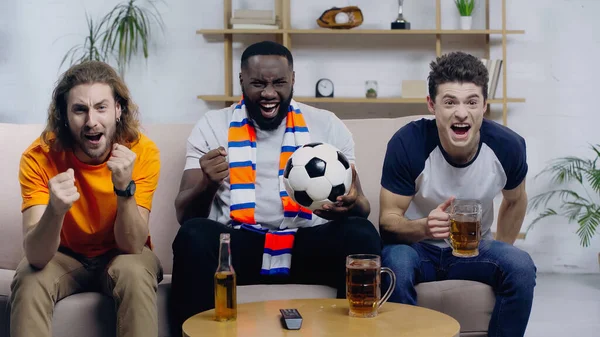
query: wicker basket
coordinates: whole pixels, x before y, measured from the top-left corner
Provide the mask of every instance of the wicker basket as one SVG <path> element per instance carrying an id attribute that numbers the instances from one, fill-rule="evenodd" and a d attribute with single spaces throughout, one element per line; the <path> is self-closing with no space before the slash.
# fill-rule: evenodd
<path id="1" fill-rule="evenodd" d="M 318 25 L 323 28 L 338 29 L 349 29 L 354 28 L 360 26 L 363 22 L 363 15 L 361 10 L 356 6 L 348 6 L 342 8 L 334 7 L 325 11 L 320 17 L 317 21 Z M 339 12 L 344 12 L 348 14 L 350 18 L 349 22 L 345 23 L 335 23 L 335 17 Z"/>

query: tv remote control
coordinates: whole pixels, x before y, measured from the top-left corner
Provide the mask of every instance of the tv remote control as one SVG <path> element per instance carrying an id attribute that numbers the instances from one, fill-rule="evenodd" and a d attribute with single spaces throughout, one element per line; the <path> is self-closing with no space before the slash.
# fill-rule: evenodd
<path id="1" fill-rule="evenodd" d="M 280 309 L 281 315 L 281 320 L 283 325 L 289 330 L 299 330 L 302 324 L 302 318 L 297 309 Z"/>

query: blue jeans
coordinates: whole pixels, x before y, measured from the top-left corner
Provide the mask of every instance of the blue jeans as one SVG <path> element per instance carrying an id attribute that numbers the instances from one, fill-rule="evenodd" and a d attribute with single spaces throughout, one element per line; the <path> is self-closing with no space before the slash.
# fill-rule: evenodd
<path id="1" fill-rule="evenodd" d="M 536 268 L 529 254 L 518 248 L 500 241 L 490 240 L 483 240 L 480 244 L 478 257 L 462 258 L 453 256 L 450 248 L 441 248 L 428 244 L 423 243 L 386 245 L 382 252 L 382 265 L 391 268 L 395 274 L 397 279 L 396 286 L 389 300 L 393 302 L 416 305 L 417 299 L 415 285 L 424 282 L 455 279 L 478 281 L 489 285 L 493 288 L 496 295 L 496 302 L 489 324 L 488 333 L 489 337 L 506 336 L 515 337 L 524 335 L 531 311 L 536 275 Z M 382 278 L 384 290 L 389 284 L 388 277 Z"/>

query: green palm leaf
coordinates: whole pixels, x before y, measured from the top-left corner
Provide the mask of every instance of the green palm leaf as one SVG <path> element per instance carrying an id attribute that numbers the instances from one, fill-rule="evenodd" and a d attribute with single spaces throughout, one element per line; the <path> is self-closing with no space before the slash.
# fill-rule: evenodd
<path id="1" fill-rule="evenodd" d="M 600 196 L 600 170 L 596 166 L 600 153 L 600 145 L 592 145 L 591 148 L 595 155 L 592 160 L 571 156 L 554 159 L 549 165 L 536 176 L 537 177 L 543 174 L 549 174 L 553 184 L 561 184 L 577 182 L 585 192 L 585 196 L 570 189 L 558 189 L 541 193 L 531 198 L 529 202 L 528 211 L 543 207 L 545 208 L 531 223 L 528 227 L 528 231 L 542 219 L 552 216 L 565 216 L 569 222 L 577 222 L 579 227 L 576 232 L 581 240 L 581 245 L 585 247 L 589 246 L 591 238 L 595 235 L 597 229 L 600 224 L 600 207 L 597 203 Z M 548 203 L 553 199 L 558 199 L 561 205 L 557 208 L 546 208 Z M 588 193 L 589 186 L 596 194 Z"/>
<path id="2" fill-rule="evenodd" d="M 565 157 L 553 160 L 550 164 L 550 166 L 540 172 L 536 177 L 546 174 L 550 174 L 554 183 L 559 184 L 575 181 L 582 183 L 583 180 L 582 175 L 586 170 L 590 168 L 590 161 L 575 157 Z"/>
<path id="3" fill-rule="evenodd" d="M 528 228 L 528 230 L 532 228 L 538 222 L 543 219 L 551 216 L 555 216 L 560 215 L 555 210 L 548 208 L 538 215 L 531 223 Z"/>
<path id="4" fill-rule="evenodd" d="M 581 239 L 581 244 L 585 247 L 589 246 L 590 240 L 593 236 L 595 234 L 596 230 L 600 223 L 600 209 L 596 206 L 594 207 L 589 207 L 586 212 L 581 215 L 577 222 L 580 226 L 577 233 Z"/>
<path id="5" fill-rule="evenodd" d="M 570 190 L 564 189 L 559 190 L 554 190 L 542 193 L 533 197 L 529 201 L 529 207 L 531 211 L 540 207 L 545 207 L 551 199 L 557 197 L 564 202 L 572 198 L 576 201 L 586 201 L 585 199 L 579 196 L 576 192 Z"/>

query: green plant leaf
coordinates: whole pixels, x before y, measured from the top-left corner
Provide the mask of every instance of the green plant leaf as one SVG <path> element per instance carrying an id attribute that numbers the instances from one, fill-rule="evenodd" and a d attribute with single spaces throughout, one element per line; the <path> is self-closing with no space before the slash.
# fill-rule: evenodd
<path id="1" fill-rule="evenodd" d="M 560 208 L 565 210 L 562 214 L 562 215 L 568 218 L 570 222 L 575 221 L 580 215 L 583 208 L 583 210 L 587 209 L 590 205 L 589 203 L 571 202 L 567 202 Z"/>
<path id="2" fill-rule="evenodd" d="M 578 182 L 586 192 L 587 199 L 570 189 L 559 189 L 538 194 L 530 199 L 528 211 L 541 207 L 546 207 L 549 201 L 554 198 L 560 199 L 561 204 L 558 210 L 547 208 L 529 225 L 528 230 L 536 223 L 545 217 L 557 215 L 567 217 L 569 222 L 575 221 L 580 225 L 576 233 L 580 237 L 582 246 L 587 247 L 600 224 L 600 207 L 597 203 L 600 195 L 600 170 L 596 165 L 600 156 L 600 145 L 590 145 L 595 155 L 592 160 L 572 156 L 555 159 L 535 177 L 545 174 L 551 174 L 553 184 Z M 595 195 L 590 194 L 587 188 L 588 184 L 594 191 Z"/>
<path id="3" fill-rule="evenodd" d="M 583 182 L 582 174 L 590 168 L 591 162 L 587 160 L 576 157 L 569 156 L 556 159 L 550 162 L 550 166 L 538 173 L 535 178 L 545 174 L 550 174 L 553 183 L 558 184 L 568 183 L 574 181 L 581 183 Z"/>
<path id="4" fill-rule="evenodd" d="M 561 189 L 559 190 L 554 190 L 542 193 L 537 195 L 533 197 L 529 200 L 529 207 L 528 205 L 529 210 L 533 210 L 542 207 L 546 207 L 548 202 L 553 198 L 557 196 L 564 202 L 565 202 L 572 198 L 576 201 L 582 201 L 587 202 L 587 200 L 583 198 L 573 191 L 565 189 Z"/>
<path id="5" fill-rule="evenodd" d="M 103 20 L 107 27 L 107 33 L 102 44 L 102 48 L 106 53 L 116 53 L 119 70 L 122 75 L 131 61 L 133 56 L 141 52 L 146 60 L 149 55 L 149 42 L 151 35 L 151 24 L 156 22 L 160 28 L 164 31 L 164 24 L 157 8 L 153 2 L 149 0 L 150 8 L 144 8 L 138 5 L 137 0 L 128 0 L 125 2 L 121 3 L 105 16 Z"/>
<path id="6" fill-rule="evenodd" d="M 455 0 L 455 3 L 459 12 L 461 16 L 471 16 L 472 13 L 474 8 L 475 2 L 475 0 Z"/>
<path id="7" fill-rule="evenodd" d="M 531 223 L 528 227 L 527 231 L 528 231 L 533 228 L 534 225 L 538 222 L 543 219 L 551 216 L 555 216 L 559 215 L 554 209 L 548 208 L 539 214 Z"/>
<path id="8" fill-rule="evenodd" d="M 593 236 L 595 234 L 596 230 L 600 223 L 600 210 L 597 206 L 595 207 L 589 207 L 585 213 L 578 219 L 579 228 L 577 232 L 581 239 L 581 245 L 585 247 L 589 247 L 590 240 Z"/>
<path id="9" fill-rule="evenodd" d="M 73 65 L 85 61 L 94 60 L 106 62 L 108 59 L 108 55 L 99 50 L 100 41 L 104 38 L 105 33 L 102 29 L 102 24 L 95 24 L 93 19 L 86 13 L 87 33 L 82 44 L 75 45 L 69 49 L 62 59 L 59 67 L 62 67 L 69 59 L 69 65 Z"/>

